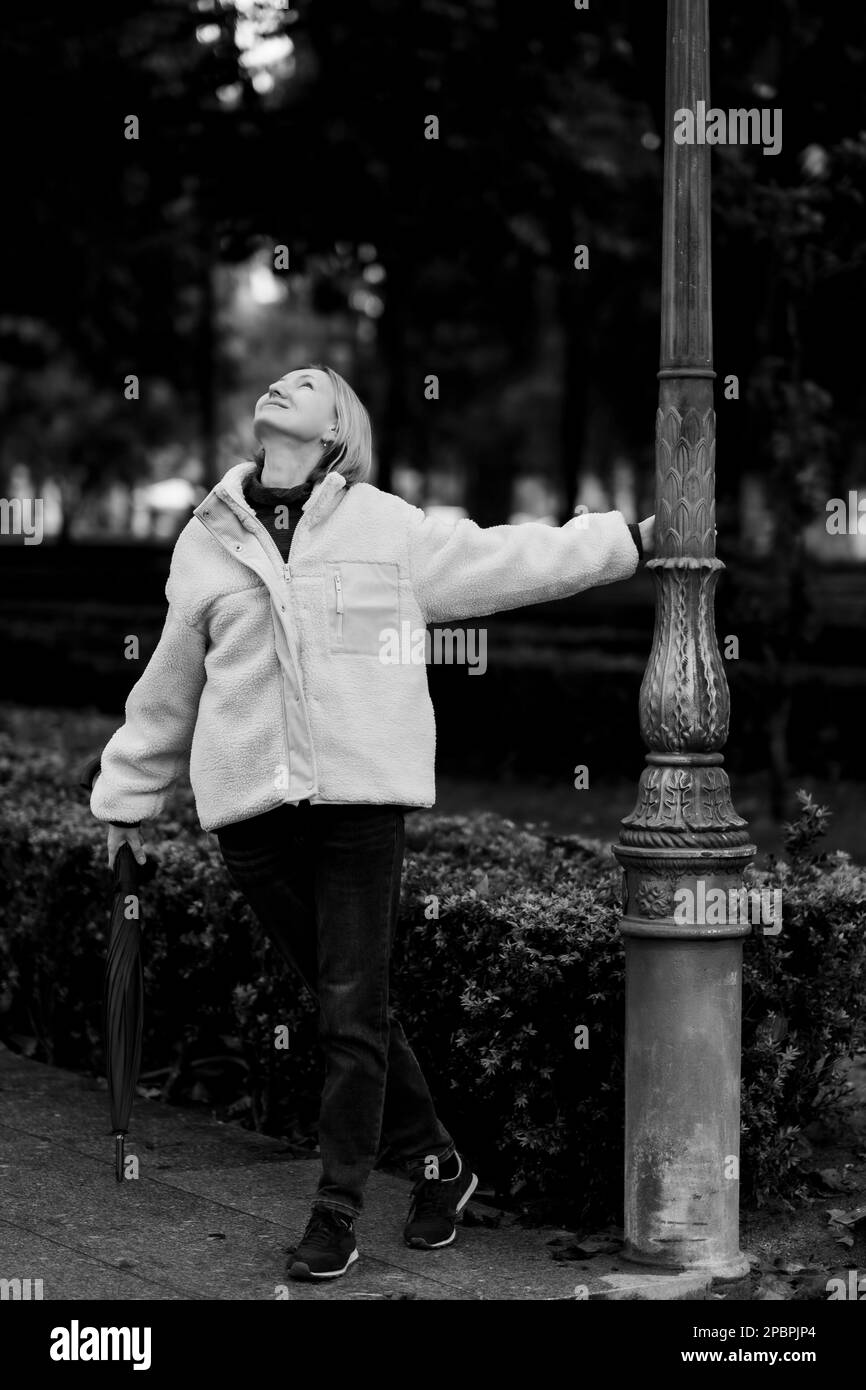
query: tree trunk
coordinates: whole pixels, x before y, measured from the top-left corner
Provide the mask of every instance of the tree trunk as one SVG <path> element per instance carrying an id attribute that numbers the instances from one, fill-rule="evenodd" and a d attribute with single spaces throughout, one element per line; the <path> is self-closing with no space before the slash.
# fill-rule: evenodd
<path id="1" fill-rule="evenodd" d="M 381 257 L 387 268 L 387 276 L 384 309 L 379 322 L 379 341 L 386 379 L 386 386 L 383 416 L 379 426 L 376 452 L 378 468 L 376 484 L 382 491 L 392 492 L 394 465 L 404 441 L 406 414 L 406 394 L 408 385 L 404 366 L 407 347 L 405 339 L 405 299 L 406 289 L 400 261 L 400 250 L 396 248 L 394 254 Z M 409 389 L 421 395 L 424 384 L 420 381 L 412 382 Z"/>
<path id="2" fill-rule="evenodd" d="M 200 310 L 196 375 L 204 469 L 204 485 L 208 490 L 219 481 L 220 472 L 218 454 L 219 429 L 217 399 L 217 339 L 214 282 L 217 259 L 216 234 L 211 220 L 206 214 L 202 217 L 199 239 Z"/>

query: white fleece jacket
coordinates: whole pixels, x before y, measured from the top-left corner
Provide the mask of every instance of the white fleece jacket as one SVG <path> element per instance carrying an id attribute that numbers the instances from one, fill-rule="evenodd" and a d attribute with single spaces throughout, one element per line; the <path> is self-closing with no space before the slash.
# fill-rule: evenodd
<path id="1" fill-rule="evenodd" d="M 160 641 L 126 703 L 125 721 L 104 748 L 91 799 L 91 811 L 100 821 L 141 822 L 158 816 L 187 757 L 199 820 L 206 832 L 286 803 L 368 803 L 431 807 L 435 804 L 435 723 L 425 663 L 387 664 L 380 659 L 380 634 L 409 621 L 412 636 L 430 622 L 474 618 L 576 593 L 633 575 L 639 554 L 619 511 L 576 517 L 558 529 L 539 522 L 481 528 L 468 518 L 447 523 L 370 484 L 347 485 L 341 473 L 328 473 L 303 506 L 287 563 L 245 499 L 241 485 L 256 465 L 243 462 L 230 469 L 197 509 L 175 544 L 167 586 L 168 611 Z"/>

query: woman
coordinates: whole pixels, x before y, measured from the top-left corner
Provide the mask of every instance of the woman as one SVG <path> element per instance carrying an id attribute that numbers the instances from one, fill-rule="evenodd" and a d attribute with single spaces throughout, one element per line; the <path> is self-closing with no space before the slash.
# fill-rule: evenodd
<path id="1" fill-rule="evenodd" d="M 369 1174 L 384 1152 L 415 1180 L 403 1239 L 417 1249 L 437 1248 L 454 1240 L 457 1219 L 478 1182 L 439 1119 L 419 1065 L 388 1003 L 388 972 L 399 904 L 406 807 L 433 807 L 435 727 L 424 662 L 382 660 L 383 642 L 407 620 L 413 636 L 429 622 L 475 617 L 559 597 L 631 576 L 650 541 L 653 518 L 629 528 L 619 511 L 576 518 L 559 529 L 535 522 L 482 529 L 467 518 L 450 524 L 370 485 L 371 438 L 368 414 L 348 384 L 328 367 L 293 369 L 271 385 L 255 406 L 255 434 L 262 448 L 256 461 L 233 466 L 197 509 L 175 545 L 166 592 L 169 608 L 159 645 L 126 704 L 126 719 L 104 750 L 90 805 L 95 816 L 108 824 L 109 865 L 124 841 L 144 863 L 139 824 L 158 816 L 187 754 L 200 825 L 217 834 L 226 869 L 275 943 L 317 998 L 326 1074 L 318 1126 L 322 1168 L 310 1221 L 286 1268 L 293 1278 L 340 1276 L 358 1257 L 354 1231 Z"/>

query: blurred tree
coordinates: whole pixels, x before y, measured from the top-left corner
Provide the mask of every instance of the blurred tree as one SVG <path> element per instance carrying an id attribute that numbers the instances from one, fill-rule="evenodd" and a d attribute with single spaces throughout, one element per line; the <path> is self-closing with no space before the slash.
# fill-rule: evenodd
<path id="1" fill-rule="evenodd" d="M 123 7 L 98 3 L 82 8 L 22 9 L 5 26 L 2 100 L 6 127 L 21 133 L 9 146 L 6 170 L 15 203 L 26 215 L 5 221 L 4 260 L 16 272 L 6 277 L 4 317 L 0 323 L 0 361 L 30 372 L 51 366 L 56 353 L 73 364 L 82 404 L 82 432 L 88 419 L 87 398 L 99 397 L 104 434 L 118 447 L 106 448 L 90 436 L 90 476 L 105 468 L 128 478 L 141 469 L 141 450 L 131 444 L 163 429 L 176 439 L 195 438 L 208 424 L 208 402 L 217 364 L 206 360 L 212 346 L 207 326 L 213 246 L 209 228 L 224 159 L 232 166 L 242 132 L 234 115 L 219 107 L 217 88 L 237 78 L 238 64 L 227 13 L 214 12 L 224 41 L 206 45 L 196 41 L 201 15 L 193 4 L 154 5 L 143 0 L 127 0 Z M 28 461 L 36 465 L 46 420 L 55 405 L 50 371 L 33 397 L 32 446 Z M 126 400 L 123 381 L 132 373 L 140 379 L 140 399 Z M 28 324 L 41 325 L 41 352 L 35 351 Z M 174 410 L 165 412 L 165 382 L 171 383 Z M 124 138 L 134 130 L 129 118 L 138 120 L 138 139 Z M 27 393 L 17 406 L 19 417 L 25 408 Z"/>
<path id="2" fill-rule="evenodd" d="M 232 385 L 233 360 L 223 354 L 213 285 L 216 266 L 245 260 L 263 245 L 289 245 L 292 270 L 319 280 L 318 312 L 350 316 L 371 250 L 385 274 L 374 290 L 384 307 L 376 334 L 382 385 L 369 374 L 360 383 L 376 404 L 381 487 L 390 488 L 394 462 L 457 457 L 465 470 L 469 512 L 483 525 L 506 519 L 514 470 L 534 465 L 536 413 L 559 400 L 558 473 L 562 520 L 569 516 L 576 474 L 586 462 L 603 475 L 615 451 L 638 459 L 646 491 L 650 484 L 656 388 L 664 30 L 664 0 L 616 0 L 581 13 L 566 5 L 517 10 L 500 0 L 457 7 L 445 0 L 312 3 L 237 7 L 226 0 L 128 0 L 122 8 L 98 0 L 84 10 L 16 8 L 5 24 L 3 92 L 9 180 L 22 217 L 5 220 L 7 291 L 0 331 L 0 364 L 27 377 L 58 356 L 73 369 L 81 392 L 113 400 L 113 448 L 93 454 L 93 468 L 132 473 L 141 465 L 130 435 L 203 438 L 214 470 L 222 394 Z M 841 441 L 862 434 L 864 406 L 855 362 L 833 321 L 839 315 L 852 325 L 863 309 L 862 165 L 864 18 L 799 0 L 771 0 L 765 7 L 713 11 L 713 98 L 723 106 L 781 103 L 786 121 L 782 154 L 719 148 L 716 159 L 715 274 L 717 365 L 748 383 L 765 357 L 791 360 L 787 304 L 796 295 L 802 378 L 833 395 L 832 433 Z M 754 405 L 744 388 L 741 403 L 720 403 L 719 493 L 734 491 L 741 469 L 772 466 L 753 424 Z M 788 197 L 817 216 L 789 237 L 793 260 L 782 275 L 774 221 Z M 47 387 L 18 393 L 18 438 L 30 410 L 33 438 L 51 402 Z M 122 380 L 132 372 L 142 379 L 141 401 L 123 400 Z M 589 247 L 590 270 L 573 267 L 576 244 Z M 139 117 L 139 140 L 123 138 L 128 115 Z M 425 378 L 439 377 L 439 400 L 425 400 Z M 819 177 L 813 171 L 825 155 L 833 172 Z"/>
<path id="3" fill-rule="evenodd" d="M 803 530 L 825 513 L 825 505 L 866 427 L 866 400 L 860 387 L 860 354 L 850 349 L 860 336 L 866 296 L 866 15 L 799 0 L 772 0 L 760 6 L 712 9 L 712 105 L 724 109 L 768 106 L 782 112 L 782 151 L 766 156 L 759 147 L 717 146 L 713 171 L 714 299 L 719 517 L 748 472 L 765 477 L 774 515 L 771 552 L 758 568 L 771 579 L 757 591 L 741 568 L 725 578 L 734 591 L 732 610 L 761 633 L 764 680 L 761 692 L 768 742 L 771 808 L 778 818 L 787 813 L 788 737 L 797 662 L 807 661 L 820 618 L 813 605 Z M 642 93 L 659 123 L 663 88 L 655 77 L 662 60 L 663 4 L 627 4 L 627 28 L 638 60 L 629 90 Z M 719 538 L 721 553 L 749 561 L 735 528 Z M 739 398 L 726 400 L 721 386 L 730 373 L 739 379 Z"/>
<path id="4" fill-rule="evenodd" d="M 551 265 L 559 281 L 564 347 L 557 390 L 565 403 L 561 466 L 566 504 L 574 486 L 581 442 L 580 402 L 588 381 L 599 377 L 599 347 L 604 364 L 622 360 L 623 343 L 612 341 L 598 310 L 615 320 L 617 306 L 639 295 L 644 276 L 645 216 L 633 199 L 632 178 L 657 174 L 657 162 L 641 146 L 634 106 L 611 91 L 601 58 L 617 43 L 617 35 L 599 35 L 566 9 L 520 11 L 494 0 L 459 9 L 443 0 L 429 0 L 407 11 L 389 0 L 374 0 L 361 15 L 349 0 L 337 0 L 327 8 L 299 1 L 292 37 L 315 55 L 305 66 L 313 76 L 300 104 L 289 100 L 270 120 L 283 123 L 293 152 L 292 184 L 305 189 L 318 172 L 316 198 L 293 206 L 293 230 L 313 247 L 324 232 L 372 242 L 387 273 L 379 340 L 388 390 L 380 433 L 379 484 L 387 489 L 396 457 L 427 458 L 441 445 L 456 444 L 466 470 L 468 508 L 479 524 L 499 523 L 510 508 L 512 477 L 527 425 L 508 409 L 508 397 L 532 371 L 540 332 L 538 284 L 541 269 Z M 574 245 L 586 241 L 597 258 L 589 277 L 574 269 Z M 424 399 L 425 378 L 439 378 L 439 400 Z"/>

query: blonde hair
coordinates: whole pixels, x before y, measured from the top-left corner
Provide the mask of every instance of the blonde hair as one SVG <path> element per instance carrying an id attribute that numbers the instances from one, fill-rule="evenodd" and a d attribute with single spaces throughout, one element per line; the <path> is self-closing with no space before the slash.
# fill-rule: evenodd
<path id="1" fill-rule="evenodd" d="M 331 471 L 342 473 L 346 480 L 346 485 L 367 481 L 372 470 L 372 434 L 369 414 L 353 389 L 340 374 L 324 364 L 308 363 L 302 370 L 316 369 L 325 372 L 330 379 L 334 390 L 337 426 L 333 442 L 328 445 L 309 475 L 309 479 L 314 485 Z M 261 468 L 266 452 L 261 448 L 254 454 L 254 460 Z"/>

